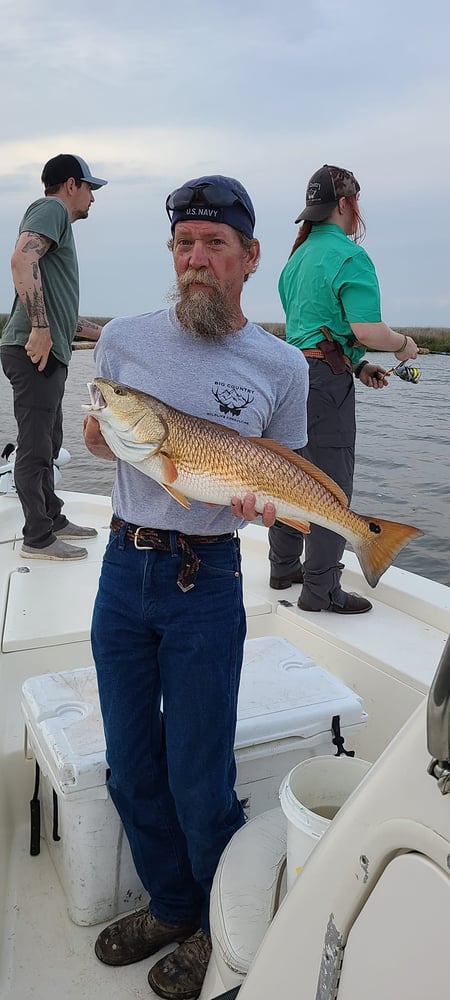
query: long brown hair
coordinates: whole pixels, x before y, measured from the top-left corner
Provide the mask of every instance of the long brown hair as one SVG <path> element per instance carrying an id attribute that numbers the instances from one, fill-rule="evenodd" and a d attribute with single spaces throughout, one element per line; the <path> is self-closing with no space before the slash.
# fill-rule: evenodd
<path id="1" fill-rule="evenodd" d="M 352 209 L 352 232 L 350 238 L 356 243 L 360 243 L 364 240 L 366 232 L 366 226 L 359 209 L 358 199 L 358 195 L 353 195 L 346 198 Z"/>
<path id="2" fill-rule="evenodd" d="M 346 196 L 346 200 L 349 204 L 352 210 L 352 231 L 350 238 L 356 243 L 362 242 L 366 233 L 366 227 L 360 212 L 357 195 Z M 309 220 L 304 220 L 300 227 L 295 241 L 289 254 L 289 258 L 294 254 L 298 247 L 302 245 L 310 235 L 313 223 Z M 328 222 L 326 218 L 323 222 Z"/>
<path id="3" fill-rule="evenodd" d="M 304 220 L 301 225 L 298 232 L 296 239 L 293 245 L 290 253 L 289 258 L 293 255 L 300 245 L 304 243 L 311 231 L 312 227 L 312 222 L 308 220 Z"/>

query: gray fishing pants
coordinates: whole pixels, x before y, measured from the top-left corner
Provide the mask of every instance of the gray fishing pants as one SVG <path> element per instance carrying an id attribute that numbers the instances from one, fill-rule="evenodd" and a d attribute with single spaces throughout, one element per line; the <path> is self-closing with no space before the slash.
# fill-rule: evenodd
<path id="1" fill-rule="evenodd" d="M 23 347 L 3 345 L 1 349 L 1 360 L 3 369 L 13 388 L 14 413 L 18 427 L 17 452 L 14 468 L 14 480 L 25 518 L 23 533 L 25 543 L 37 548 L 45 548 L 55 540 L 54 529 L 62 528 L 69 522 L 61 512 L 63 502 L 55 495 L 53 461 L 57 456 L 62 444 L 63 430 L 62 402 L 67 374 L 67 366 L 59 362 L 51 375 L 45 376 L 29 359 Z"/>
<path id="2" fill-rule="evenodd" d="M 352 495 L 356 436 L 354 380 L 350 370 L 338 375 L 333 374 L 327 363 L 319 359 L 307 358 L 309 366 L 308 425 L 308 444 L 297 452 L 324 471 L 341 486 L 350 501 Z M 311 599 L 318 608 L 325 608 L 341 594 L 340 579 L 343 566 L 341 560 L 345 546 L 345 540 L 342 536 L 311 523 L 311 533 L 305 536 L 294 529 L 277 522 L 269 531 L 271 576 L 282 577 L 298 569 L 299 559 L 304 550 L 303 570 L 304 582 L 302 594 Z"/>

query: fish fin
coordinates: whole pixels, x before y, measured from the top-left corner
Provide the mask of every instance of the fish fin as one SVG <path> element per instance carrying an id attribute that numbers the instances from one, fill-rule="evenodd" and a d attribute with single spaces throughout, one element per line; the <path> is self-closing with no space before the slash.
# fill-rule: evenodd
<path id="1" fill-rule="evenodd" d="M 383 573 L 387 570 L 397 555 L 408 542 L 423 535 L 423 531 L 413 526 L 374 517 L 359 515 L 369 527 L 371 533 L 370 537 L 364 537 L 359 543 L 355 540 L 351 542 L 365 577 L 371 587 L 375 587 Z"/>
<path id="2" fill-rule="evenodd" d="M 277 521 L 287 525 L 305 534 L 310 534 L 310 526 L 309 522 L 303 522 L 296 520 L 286 518 L 282 517 L 277 517 Z"/>
<path id="3" fill-rule="evenodd" d="M 178 476 L 178 471 L 170 456 L 164 451 L 159 451 L 162 464 L 163 477 L 163 485 L 174 482 Z"/>
<path id="4" fill-rule="evenodd" d="M 312 463 L 300 456 L 295 452 L 278 442 L 268 438 L 248 438 L 248 440 L 257 445 L 277 453 L 295 464 L 304 472 L 313 478 L 321 485 L 327 489 L 343 506 L 348 507 L 349 503 L 348 499 L 341 487 L 330 477 L 324 472 Z"/>
<path id="5" fill-rule="evenodd" d="M 179 491 L 175 489 L 171 486 L 164 483 L 159 484 L 168 492 L 170 496 L 186 509 L 190 509 L 190 504 L 186 497 Z"/>

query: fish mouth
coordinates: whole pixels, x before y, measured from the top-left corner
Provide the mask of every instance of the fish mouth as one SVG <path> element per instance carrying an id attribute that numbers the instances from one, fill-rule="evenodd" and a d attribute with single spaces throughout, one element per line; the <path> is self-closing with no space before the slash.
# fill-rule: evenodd
<path id="1" fill-rule="evenodd" d="M 99 412 L 107 407 L 107 403 L 100 390 L 94 382 L 88 382 L 87 386 L 90 398 L 90 404 L 82 404 L 82 408 L 86 410 Z"/>

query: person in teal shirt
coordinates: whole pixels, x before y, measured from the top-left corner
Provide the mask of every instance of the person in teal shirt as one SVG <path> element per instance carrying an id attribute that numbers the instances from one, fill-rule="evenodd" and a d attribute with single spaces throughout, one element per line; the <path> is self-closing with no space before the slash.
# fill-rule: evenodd
<path id="1" fill-rule="evenodd" d="M 286 340 L 304 353 L 309 365 L 308 444 L 298 452 L 328 474 L 341 486 L 350 502 L 353 488 L 356 426 L 354 376 L 369 387 L 380 388 L 388 384 L 383 368 L 362 359 L 366 348 L 393 352 L 399 361 L 417 357 L 418 349 L 413 339 L 393 330 L 382 321 L 379 284 L 373 262 L 358 242 L 364 237 L 365 228 L 358 206 L 360 185 L 351 171 L 325 164 L 311 176 L 307 187 L 305 208 L 295 221 L 302 224 L 288 260 L 279 278 L 279 291 L 286 317 Z M 276 522 L 269 531 L 270 587 L 283 590 L 295 583 L 303 583 L 298 603 L 300 610 L 311 612 L 326 610 L 343 614 L 365 613 L 373 607 L 368 600 L 356 594 L 346 593 L 340 586 L 345 539 L 326 529 L 312 524 L 310 534 L 305 537 L 293 528 Z"/>

